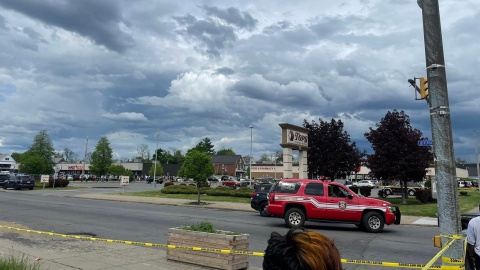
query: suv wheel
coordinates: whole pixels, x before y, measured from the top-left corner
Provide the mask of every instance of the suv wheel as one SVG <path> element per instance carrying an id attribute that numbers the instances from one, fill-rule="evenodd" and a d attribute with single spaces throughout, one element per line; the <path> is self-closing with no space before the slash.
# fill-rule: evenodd
<path id="1" fill-rule="evenodd" d="M 415 191 L 413 190 L 409 190 L 408 193 L 409 196 L 414 196 L 415 195 Z"/>
<path id="2" fill-rule="evenodd" d="M 270 215 L 267 209 L 268 205 L 268 203 L 267 202 L 263 202 L 260 206 L 259 208 L 259 212 L 262 217 L 266 217 L 270 216 Z"/>
<path id="3" fill-rule="evenodd" d="M 296 228 L 303 227 L 303 226 L 305 222 L 305 213 L 301 210 L 297 208 L 292 208 L 288 210 L 285 215 L 285 221 L 288 227 L 292 228 Z"/>
<path id="4" fill-rule="evenodd" d="M 7 188 L 6 184 L 4 184 L 3 187 L 4 190 L 8 189 Z"/>
<path id="5" fill-rule="evenodd" d="M 389 189 L 385 189 L 385 193 L 387 196 L 392 194 L 392 191 Z"/>
<path id="6" fill-rule="evenodd" d="M 384 224 L 384 219 L 379 213 L 371 211 L 366 213 L 365 213 L 362 219 L 362 225 L 368 232 L 377 233 L 381 232 L 383 230 Z"/>

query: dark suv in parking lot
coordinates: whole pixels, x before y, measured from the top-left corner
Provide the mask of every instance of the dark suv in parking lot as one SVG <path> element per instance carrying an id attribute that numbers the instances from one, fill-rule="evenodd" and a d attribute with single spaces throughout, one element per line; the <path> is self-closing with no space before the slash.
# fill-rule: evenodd
<path id="1" fill-rule="evenodd" d="M 12 188 L 16 190 L 19 190 L 24 188 L 28 188 L 29 190 L 33 189 L 35 184 L 34 179 L 32 176 L 24 175 L 17 175 L 9 177 L 9 179 L 4 181 L 3 185 L 3 189 Z"/>
<path id="2" fill-rule="evenodd" d="M 255 187 L 255 191 L 252 194 L 251 203 L 251 207 L 256 210 L 259 211 L 260 215 L 265 216 L 263 217 L 270 216 L 270 215 L 267 210 L 268 203 L 268 199 L 267 196 L 272 186 L 272 184 L 263 184 Z"/>
<path id="3" fill-rule="evenodd" d="M 0 186 L 3 186 L 5 182 L 6 181 L 10 179 L 13 175 L 14 174 L 4 173 L 2 172 L 0 175 Z"/>

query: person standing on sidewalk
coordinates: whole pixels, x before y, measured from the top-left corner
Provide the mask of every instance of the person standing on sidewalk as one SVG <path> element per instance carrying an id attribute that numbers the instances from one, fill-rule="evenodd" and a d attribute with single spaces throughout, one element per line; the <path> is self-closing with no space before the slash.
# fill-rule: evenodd
<path id="1" fill-rule="evenodd" d="M 467 236 L 468 254 L 473 261 L 474 261 L 475 269 L 480 270 L 480 217 L 476 217 L 476 218 L 471 219 L 468 225 L 467 234 Z"/>

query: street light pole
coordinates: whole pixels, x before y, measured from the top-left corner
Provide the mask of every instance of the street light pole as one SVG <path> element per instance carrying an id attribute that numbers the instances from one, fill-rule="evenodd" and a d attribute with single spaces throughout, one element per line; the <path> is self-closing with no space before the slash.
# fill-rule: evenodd
<path id="1" fill-rule="evenodd" d="M 479 171 L 480 173 L 479 164 L 478 154 L 477 141 L 477 135 L 476 130 L 474 130 L 475 146 L 476 157 L 477 173 L 477 186 L 479 183 Z M 479 194 L 480 192 L 480 187 L 479 189 Z"/>
<path id="2" fill-rule="evenodd" d="M 275 157 L 274 162 L 274 179 L 276 179 L 276 164 L 277 154 L 275 148 L 274 151 L 274 159 Z"/>
<path id="3" fill-rule="evenodd" d="M 248 126 L 250 127 L 251 131 L 251 140 L 250 151 L 249 168 L 249 173 L 250 185 L 252 185 L 252 166 L 251 168 L 252 160 L 252 153 L 253 137 L 253 125 Z"/>
<path id="4" fill-rule="evenodd" d="M 155 159 L 154 176 L 153 181 L 155 181 L 156 173 L 157 160 L 158 154 L 158 143 L 159 133 L 156 133 L 157 140 L 156 147 Z"/>

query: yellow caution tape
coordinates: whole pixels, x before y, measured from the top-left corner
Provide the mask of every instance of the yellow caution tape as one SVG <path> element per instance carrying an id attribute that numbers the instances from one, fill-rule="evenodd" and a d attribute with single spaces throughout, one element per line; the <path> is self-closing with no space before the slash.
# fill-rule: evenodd
<path id="1" fill-rule="evenodd" d="M 464 264 L 465 262 L 465 260 L 463 259 L 457 259 L 445 257 L 442 257 L 442 261 L 446 263 L 455 264 Z"/>
<path id="2" fill-rule="evenodd" d="M 138 242 L 108 239 L 89 237 L 70 235 L 32 230 L 0 225 L 0 228 L 4 228 L 14 230 L 47 235 L 54 236 L 85 240 L 106 242 L 113 243 L 128 244 L 133 245 L 155 247 L 174 249 L 179 249 L 209 252 L 256 256 L 264 256 L 264 253 L 258 252 L 228 250 L 209 248 L 191 247 L 160 244 Z M 452 270 L 461 270 L 465 268 L 464 265 L 448 266 L 440 266 L 434 265 L 424 268 L 426 265 L 421 264 L 399 263 L 358 260 L 341 259 L 341 263 L 368 265 L 392 267 L 409 268 L 439 269 Z"/>
<path id="3" fill-rule="evenodd" d="M 460 239 L 463 239 L 463 235 L 440 235 L 440 237 L 454 239 L 458 239 L 456 240 Z"/>

